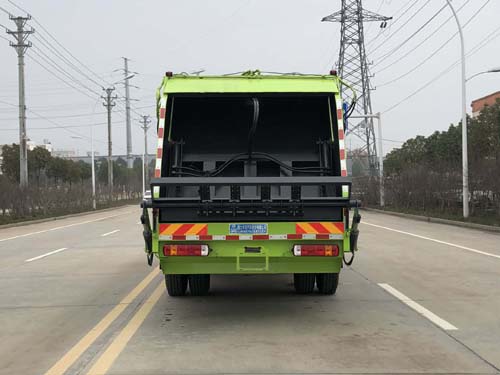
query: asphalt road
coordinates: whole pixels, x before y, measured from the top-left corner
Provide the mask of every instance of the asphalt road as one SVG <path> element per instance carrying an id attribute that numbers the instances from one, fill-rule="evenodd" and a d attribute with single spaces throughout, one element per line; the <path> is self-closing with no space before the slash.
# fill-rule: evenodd
<path id="1" fill-rule="evenodd" d="M 270 373 L 289 374 L 308 373 L 500 373 L 500 235 L 439 224 L 432 224 L 367 212 L 363 213 L 359 251 L 353 266 L 342 270 L 339 288 L 335 296 L 295 296 L 289 276 L 214 276 L 212 292 L 208 297 L 168 298 L 160 271 L 146 265 L 136 206 L 116 210 L 50 222 L 0 230 L 0 374 L 24 375 L 83 374 L 151 374 Z"/>

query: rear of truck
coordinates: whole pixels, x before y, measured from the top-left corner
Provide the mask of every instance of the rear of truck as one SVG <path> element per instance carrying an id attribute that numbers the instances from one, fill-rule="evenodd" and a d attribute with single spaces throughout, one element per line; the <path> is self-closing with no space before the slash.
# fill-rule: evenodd
<path id="1" fill-rule="evenodd" d="M 338 76 L 265 75 L 251 72 L 238 76 L 191 76 L 166 74 L 158 93 L 158 142 L 155 177 L 151 182 L 152 199 L 143 202 L 144 235 L 149 264 L 156 255 L 166 279 L 167 292 L 172 296 L 184 295 L 188 289 L 191 295 L 208 294 L 211 274 L 293 274 L 295 290 L 300 293 L 312 293 L 316 287 L 323 294 L 335 294 L 345 253 L 353 257 L 358 234 L 357 225 L 360 219 L 354 202 L 350 200 L 351 180 L 347 177 L 342 106 Z"/>

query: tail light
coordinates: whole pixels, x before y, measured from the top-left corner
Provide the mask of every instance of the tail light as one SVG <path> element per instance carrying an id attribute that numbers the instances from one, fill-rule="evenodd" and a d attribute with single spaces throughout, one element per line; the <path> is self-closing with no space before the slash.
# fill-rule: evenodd
<path id="1" fill-rule="evenodd" d="M 293 252 L 295 256 L 328 256 L 335 257 L 339 255 L 339 245 L 294 245 Z"/>
<path id="2" fill-rule="evenodd" d="M 209 252 L 208 245 L 164 245 L 163 250 L 163 254 L 166 256 L 207 256 Z"/>

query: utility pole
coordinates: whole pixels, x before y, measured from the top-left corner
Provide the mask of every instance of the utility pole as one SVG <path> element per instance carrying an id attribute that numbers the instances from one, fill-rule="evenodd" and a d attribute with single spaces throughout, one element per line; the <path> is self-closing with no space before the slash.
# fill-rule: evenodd
<path id="1" fill-rule="evenodd" d="M 143 169 L 143 194 L 144 194 L 149 181 L 149 176 L 148 155 L 147 138 L 147 134 L 149 127 L 150 122 L 151 124 L 150 116 L 148 115 L 143 115 L 142 118 L 142 125 L 141 127 L 144 131 L 144 146 Z"/>
<path id="2" fill-rule="evenodd" d="M 469 188 L 468 165 L 467 115 L 467 105 L 466 82 L 467 81 L 466 74 L 466 59 L 465 44 L 463 28 L 459 19 L 457 13 L 450 0 L 446 0 L 447 4 L 451 10 L 455 19 L 458 28 L 460 39 L 461 63 L 461 83 L 462 91 L 461 89 L 462 123 L 462 188 L 463 210 L 463 216 L 466 220 L 469 216 Z"/>
<path id="3" fill-rule="evenodd" d="M 24 56 L 27 49 L 32 46 L 31 42 L 27 41 L 28 36 L 34 32 L 33 28 L 26 30 L 25 28 L 26 24 L 31 18 L 31 16 L 21 17 L 22 16 L 15 17 L 11 15 L 9 17 L 16 25 L 16 30 L 7 30 L 7 33 L 11 35 L 15 38 L 15 43 L 10 41 L 10 46 L 16 49 L 18 57 L 19 105 L 19 134 L 20 138 L 19 142 L 20 158 L 20 186 L 25 188 L 28 184 L 27 144 L 26 125 L 25 85 L 24 68 Z"/>
<path id="4" fill-rule="evenodd" d="M 133 168 L 132 149 L 131 130 L 130 107 L 130 95 L 129 78 L 130 80 L 128 64 L 129 59 L 123 56 L 124 64 L 124 78 L 125 92 L 126 126 L 126 142 L 127 162 L 127 166 L 129 169 Z"/>
<path id="5" fill-rule="evenodd" d="M 341 10 L 323 18 L 323 22 L 341 22 L 341 36 L 338 66 L 339 76 L 351 84 L 358 95 L 356 111 L 359 115 L 365 116 L 362 122 L 361 122 L 348 131 L 362 140 L 365 144 L 371 175 L 376 175 L 377 169 L 377 149 L 373 122 L 373 118 L 365 117 L 373 113 L 370 93 L 371 89 L 369 68 L 365 49 L 364 32 L 364 22 L 380 21 L 382 29 L 392 17 L 386 17 L 364 9 L 362 5 L 362 0 L 342 0 Z M 342 90 L 344 101 L 352 101 L 352 94 Z"/>
<path id="6" fill-rule="evenodd" d="M 117 96 L 112 94 L 115 89 L 114 87 L 105 88 L 106 96 L 101 97 L 105 100 L 103 104 L 107 109 L 108 136 L 108 186 L 110 194 L 109 200 L 113 199 L 112 198 L 113 188 L 113 171 L 112 148 L 112 137 L 111 114 L 112 108 L 116 105 L 115 101 L 113 101 L 117 99 Z"/>

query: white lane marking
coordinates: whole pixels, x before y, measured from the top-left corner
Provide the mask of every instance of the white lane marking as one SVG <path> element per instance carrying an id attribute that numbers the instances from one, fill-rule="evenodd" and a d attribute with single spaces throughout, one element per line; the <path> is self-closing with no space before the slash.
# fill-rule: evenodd
<path id="1" fill-rule="evenodd" d="M 375 227 L 399 233 L 434 242 L 446 245 L 468 251 L 483 255 L 492 257 L 500 259 L 500 255 L 498 255 L 482 251 L 464 246 L 435 239 L 428 237 L 415 234 L 395 229 L 366 222 L 361 223 L 364 224 Z"/>
<path id="2" fill-rule="evenodd" d="M 113 231 L 102 234 L 101 237 L 103 237 L 116 233 L 120 231 L 120 229 L 115 229 L 117 230 L 113 230 Z"/>
<path id="3" fill-rule="evenodd" d="M 106 216 L 101 218 L 75 223 L 44 230 L 24 234 L 0 239 L 0 242 L 26 237 L 34 235 L 48 232 L 66 228 L 81 225 L 99 221 L 119 216 L 124 215 L 129 213 L 131 212 L 126 212 L 124 213 Z"/>
<path id="4" fill-rule="evenodd" d="M 453 325 L 435 314 L 421 305 L 411 299 L 388 284 L 384 283 L 379 283 L 378 285 L 405 304 L 438 326 L 445 330 L 458 330 L 458 328 Z"/>
<path id="5" fill-rule="evenodd" d="M 41 255 L 25 260 L 25 262 L 31 262 L 57 253 L 67 250 L 67 248 L 61 248 Z"/>

